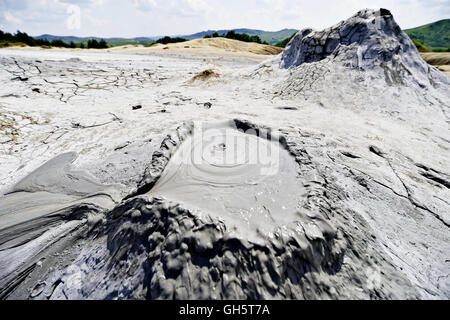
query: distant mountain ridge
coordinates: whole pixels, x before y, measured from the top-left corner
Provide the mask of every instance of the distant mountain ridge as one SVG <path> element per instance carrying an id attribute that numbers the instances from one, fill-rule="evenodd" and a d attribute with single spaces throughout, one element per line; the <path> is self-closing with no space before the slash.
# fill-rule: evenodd
<path id="1" fill-rule="evenodd" d="M 212 30 L 204 31 L 189 35 L 181 36 L 189 40 L 197 39 L 198 38 L 202 38 L 208 35 L 211 35 L 216 32 L 221 35 L 226 33 L 230 31 L 234 31 L 240 34 L 247 34 L 250 36 L 259 36 L 262 41 L 267 41 L 269 44 L 274 45 L 280 42 L 298 32 L 298 29 L 283 29 L 279 31 L 266 31 L 254 29 L 241 28 L 239 29 L 234 29 Z"/>
<path id="2" fill-rule="evenodd" d="M 411 39 L 420 41 L 430 48 L 450 48 L 450 19 L 444 19 L 420 27 L 404 30 Z M 237 29 L 209 30 L 187 35 L 181 35 L 177 36 L 190 40 L 201 38 L 216 32 L 221 35 L 225 34 L 229 31 L 234 31 L 237 33 L 245 33 L 251 36 L 259 36 L 262 41 L 266 41 L 272 45 L 276 45 L 290 37 L 299 30 L 294 29 L 284 29 L 277 31 L 267 31 L 255 29 L 239 28 Z M 40 39 L 46 39 L 50 41 L 57 40 L 61 40 L 68 43 L 72 41 L 76 43 L 86 41 L 91 39 L 100 40 L 103 38 L 97 37 L 85 37 L 63 36 L 57 36 L 45 34 L 33 38 Z M 156 41 L 164 36 L 154 36 L 152 37 L 146 37 L 124 38 L 117 37 L 113 38 L 104 38 L 107 42 L 114 43 L 134 43 Z"/>
<path id="3" fill-rule="evenodd" d="M 98 40 L 104 39 L 104 40 L 108 42 L 125 41 L 137 41 L 135 42 L 144 41 L 152 41 L 157 40 L 162 37 L 147 37 L 125 38 L 112 38 L 90 37 L 86 37 L 64 36 L 58 36 L 47 34 L 42 35 L 33 37 L 36 39 L 48 40 L 51 41 L 56 40 L 60 40 L 66 42 L 70 42 L 72 41 L 77 43 L 93 39 Z"/>
<path id="4" fill-rule="evenodd" d="M 279 31 L 273 31 L 275 32 L 252 29 L 241 28 L 239 29 L 209 30 L 187 35 L 182 35 L 176 36 L 191 40 L 201 38 L 207 35 L 211 35 L 216 32 L 220 34 L 220 35 L 225 34 L 229 31 L 234 31 L 237 33 L 245 33 L 251 36 L 255 36 L 256 35 L 260 37 L 262 41 L 267 41 L 269 44 L 274 45 L 291 36 L 299 30 L 293 29 L 283 29 Z M 153 41 L 157 40 L 163 37 L 163 36 L 129 38 L 119 38 L 121 37 L 113 38 L 87 37 L 63 36 L 56 36 L 48 34 L 37 36 L 33 38 L 37 39 L 45 39 L 50 41 L 59 40 L 69 43 L 72 41 L 78 43 L 92 39 L 99 40 L 103 39 L 108 42 L 130 42 Z"/>

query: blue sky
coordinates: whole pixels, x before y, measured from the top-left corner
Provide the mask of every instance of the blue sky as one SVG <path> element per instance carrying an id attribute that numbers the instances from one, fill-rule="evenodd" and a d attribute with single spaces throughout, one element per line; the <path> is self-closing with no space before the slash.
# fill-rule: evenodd
<path id="1" fill-rule="evenodd" d="M 0 29 L 12 32 L 19 30 L 35 35 L 44 34 L 111 37 L 126 37 L 172 35 L 188 34 L 209 29 L 250 28 L 268 30 L 278 30 L 284 28 L 292 28 L 301 29 L 307 27 L 322 29 L 349 17 L 362 8 L 376 8 L 383 7 L 391 10 L 402 28 L 410 28 L 450 17 L 450 0 L 342 0 L 338 1 L 324 0 L 195 0 L 0 0 Z"/>

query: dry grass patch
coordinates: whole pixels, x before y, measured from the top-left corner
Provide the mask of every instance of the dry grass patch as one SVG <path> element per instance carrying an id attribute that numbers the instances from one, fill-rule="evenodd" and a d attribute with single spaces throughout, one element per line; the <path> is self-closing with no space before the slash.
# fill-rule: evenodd
<path id="1" fill-rule="evenodd" d="M 209 80 L 213 78 L 218 78 L 221 76 L 213 69 L 206 69 L 198 74 L 192 78 L 191 82 L 200 81 L 204 81 Z"/>
<path id="2" fill-rule="evenodd" d="M 4 144 L 12 142 L 16 142 L 21 133 L 20 129 L 24 126 L 32 124 L 33 125 L 39 123 L 30 116 L 21 114 L 14 112 L 8 112 L 0 111 L 0 144 Z"/>

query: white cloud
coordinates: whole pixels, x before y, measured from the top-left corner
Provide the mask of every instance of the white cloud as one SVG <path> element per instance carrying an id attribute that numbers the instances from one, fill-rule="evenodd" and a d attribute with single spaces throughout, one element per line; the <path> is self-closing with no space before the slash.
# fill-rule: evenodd
<path id="1" fill-rule="evenodd" d="M 136 9 L 140 11 L 148 11 L 158 7 L 157 1 L 155 0 L 133 0 L 133 4 Z"/>
<path id="2" fill-rule="evenodd" d="M 70 30 L 79 30 L 81 27 L 81 8 L 77 5 L 69 5 L 66 11 L 69 15 L 69 16 L 66 21 L 67 28 Z"/>
<path id="3" fill-rule="evenodd" d="M 17 18 L 12 14 L 9 12 L 7 11 L 3 13 L 3 15 L 6 21 L 13 24 L 19 25 L 23 23 L 21 19 Z"/>
<path id="4" fill-rule="evenodd" d="M 446 0 L 342 0 L 338 2 L 329 0 L 207 0 L 62 0 L 0 0 L 0 25 L 8 31 L 21 30 L 35 35 L 44 33 L 103 36 L 122 36 L 127 37 L 142 36 L 187 34 L 209 29 L 248 28 L 271 30 L 278 30 L 284 28 L 300 28 L 311 27 L 317 29 L 325 28 L 351 16 L 357 11 L 365 7 L 386 8 L 391 10 L 401 27 L 408 28 L 450 17 L 450 2 Z M 67 24 L 70 14 L 66 9 L 74 5 L 80 8 L 81 23 L 78 28 L 71 30 Z"/>

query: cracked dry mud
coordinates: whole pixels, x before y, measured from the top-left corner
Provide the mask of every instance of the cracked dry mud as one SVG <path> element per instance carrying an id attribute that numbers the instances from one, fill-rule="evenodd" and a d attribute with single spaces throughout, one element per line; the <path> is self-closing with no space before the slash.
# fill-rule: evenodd
<path id="1" fill-rule="evenodd" d="M 3 195 L 0 199 L 0 299 L 442 299 L 450 298 L 450 190 L 449 79 L 422 59 L 387 10 L 365 10 L 325 31 L 301 30 L 280 56 L 264 62 L 241 58 L 218 58 L 162 54 L 136 54 L 80 51 L 4 49 L 0 51 L 0 188 Z M 272 146 L 280 154 L 278 170 L 272 175 L 265 175 L 249 160 L 255 152 L 238 144 L 242 139 Z M 216 76 L 196 81 L 192 79 L 210 69 Z M 237 156 L 230 164 L 217 162 L 230 153 Z M 205 137 L 198 132 L 215 143 L 196 149 Z M 203 160 L 200 164 L 189 158 L 198 155 Z M 273 167 L 270 156 L 265 167 Z M 232 131 L 222 135 L 224 128 Z"/>

